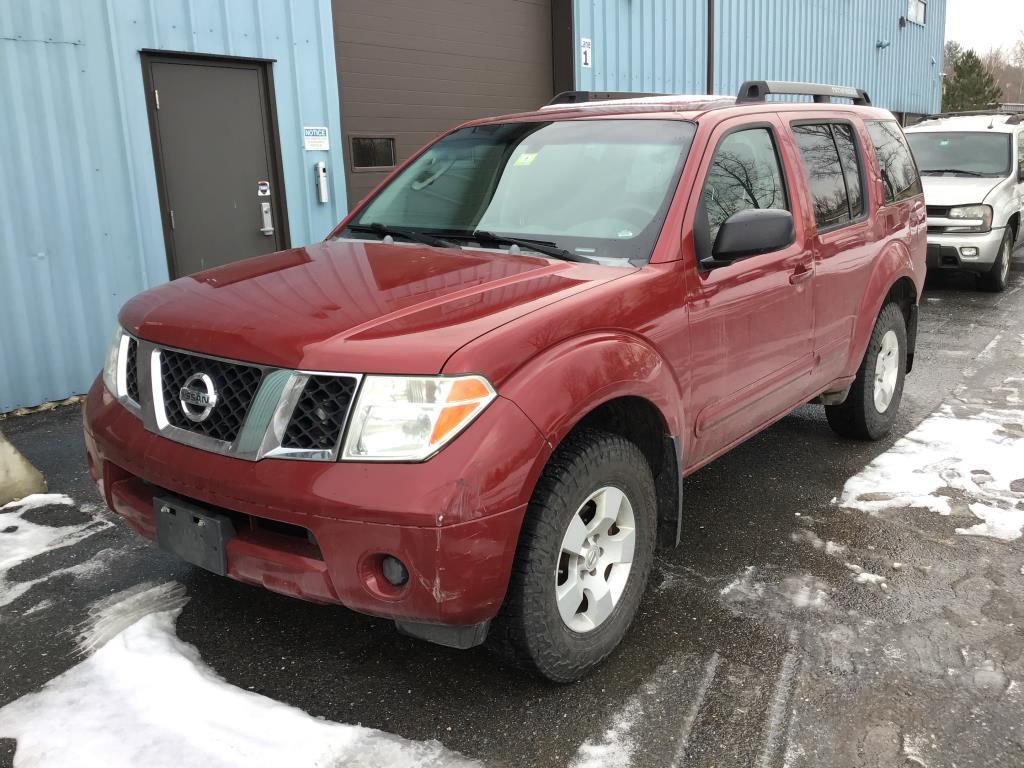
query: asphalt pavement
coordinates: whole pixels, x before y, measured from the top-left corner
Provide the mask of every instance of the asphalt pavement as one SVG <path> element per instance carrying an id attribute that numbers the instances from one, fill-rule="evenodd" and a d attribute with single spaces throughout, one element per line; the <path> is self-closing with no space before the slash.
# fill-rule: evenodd
<path id="1" fill-rule="evenodd" d="M 913 508 L 872 515 L 836 503 L 847 481 L 943 405 L 973 403 L 1009 408 L 1020 401 L 1024 370 L 1024 253 L 1021 249 L 1006 293 L 979 293 L 967 277 L 931 279 L 923 296 L 917 357 L 894 433 L 878 444 L 841 440 L 827 427 L 821 407 L 806 406 L 686 480 L 683 543 L 659 555 L 640 614 L 620 649 L 598 671 L 570 687 L 551 685 L 504 668 L 484 650 L 451 651 L 398 635 L 390 622 L 290 599 L 203 572 L 147 545 L 120 523 L 21 563 L 6 573 L 8 583 L 34 583 L 0 611 L 0 707 L 30 693 L 83 660 L 75 641 L 95 602 L 142 583 L 179 582 L 190 597 L 177 622 L 177 634 L 228 682 L 335 722 L 361 724 L 417 741 L 432 740 L 489 766 L 633 765 L 638 766 L 1024 766 L 1024 543 L 955 533 L 971 513 L 954 503 L 951 516 Z M 68 526 L 104 514 L 86 471 L 77 406 L 0 421 L 7 438 L 46 476 L 51 492 L 68 494 L 77 504 L 26 512 L 37 524 Z M 0 767 L 11 762 L 15 744 L 0 740 Z M 1003 425 L 1009 442 L 1024 436 L 1024 424 Z M 1024 476 L 1024 438 L 1018 447 Z M 84 563 L 101 563 L 82 576 Z"/>

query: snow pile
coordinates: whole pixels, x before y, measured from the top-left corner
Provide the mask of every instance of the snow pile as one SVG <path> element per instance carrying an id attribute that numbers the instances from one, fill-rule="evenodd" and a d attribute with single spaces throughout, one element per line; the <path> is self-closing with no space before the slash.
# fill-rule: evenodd
<path id="1" fill-rule="evenodd" d="M 83 523 L 60 526 L 41 525 L 24 518 L 26 512 L 50 506 L 74 506 L 74 501 L 64 494 L 35 494 L 0 507 L 0 607 L 10 604 L 42 579 L 24 582 L 9 583 L 6 579 L 7 573 L 16 566 L 43 553 L 70 546 L 110 526 L 109 522 L 95 517 Z"/>
<path id="2" fill-rule="evenodd" d="M 971 527 L 955 529 L 958 534 L 988 536 L 1007 540 L 1020 538 L 1024 520 L 1024 426 L 1024 411 L 1007 409 L 973 411 L 966 415 L 958 415 L 948 406 L 943 406 L 847 482 L 838 501 L 840 506 L 875 514 L 885 510 L 907 507 L 925 508 L 943 515 L 951 514 L 951 496 L 964 496 L 970 510 L 981 522 Z"/>
<path id="3" fill-rule="evenodd" d="M 186 598 L 179 584 L 169 584 L 133 590 L 116 601 L 105 601 L 96 607 L 86 647 L 99 648 L 90 658 L 48 683 L 44 688 L 0 709 L 0 736 L 17 738 L 17 765 L 47 766 L 185 768 L 310 766 L 368 768 L 466 768 L 477 765 L 433 742 L 412 742 L 368 728 L 338 724 L 311 717 L 300 710 L 228 684 L 203 663 L 196 649 L 175 637 L 174 622 Z M 174 606 L 144 616 L 115 635 L 110 632 L 148 609 Z"/>

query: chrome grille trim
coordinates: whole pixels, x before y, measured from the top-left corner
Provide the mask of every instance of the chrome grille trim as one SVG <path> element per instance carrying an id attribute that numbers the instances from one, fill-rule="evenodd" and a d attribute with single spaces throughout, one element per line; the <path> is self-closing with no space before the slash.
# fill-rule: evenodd
<path id="1" fill-rule="evenodd" d="M 124 397 L 118 399 L 139 416 L 147 430 L 178 443 L 206 451 L 248 461 L 258 461 L 264 458 L 293 459 L 317 461 L 337 461 L 348 419 L 355 396 L 350 400 L 336 443 L 330 451 L 283 447 L 282 442 L 297 403 L 310 376 L 342 376 L 352 378 L 357 393 L 362 379 L 362 374 L 290 370 L 210 355 L 136 339 L 137 377 L 141 402 L 132 408 Z M 162 372 L 162 354 L 166 351 L 257 369 L 261 372 L 261 379 L 235 438 L 230 442 L 175 426 L 168 417 L 167 409 L 176 404 L 165 402 Z"/>

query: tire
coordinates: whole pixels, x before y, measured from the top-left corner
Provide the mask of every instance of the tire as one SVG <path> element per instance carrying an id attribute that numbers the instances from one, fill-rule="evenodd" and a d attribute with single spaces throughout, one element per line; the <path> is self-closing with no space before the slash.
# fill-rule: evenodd
<path id="1" fill-rule="evenodd" d="M 1001 292 L 1005 290 L 1008 284 L 1011 258 L 1013 248 L 1014 236 L 1012 228 L 1006 227 L 997 258 L 988 272 L 979 276 L 979 285 L 985 290 L 991 292 Z"/>
<path id="2" fill-rule="evenodd" d="M 655 485 L 650 467 L 637 445 L 617 435 L 594 429 L 583 429 L 570 434 L 552 455 L 535 489 L 524 520 L 506 599 L 488 637 L 492 647 L 510 663 L 561 684 L 577 680 L 604 660 L 621 641 L 632 622 L 640 604 L 653 559 L 657 519 Z M 601 554 L 593 569 L 584 573 L 588 560 L 563 550 L 563 545 L 579 530 L 580 523 L 593 531 L 603 527 L 596 503 L 603 509 L 618 509 L 617 524 L 593 540 Z M 617 552 L 623 560 L 628 530 L 626 511 L 632 513 L 633 531 L 632 561 L 624 573 L 621 564 L 606 563 L 607 552 Z M 577 582 L 585 599 L 578 606 L 587 610 L 563 619 L 563 612 L 572 614 L 572 598 Z M 609 592 L 591 604 L 592 593 L 585 584 L 599 585 L 602 578 Z M 617 592 L 609 614 L 591 627 L 593 617 L 607 610 L 608 598 Z M 566 597 L 560 602 L 555 594 L 559 588 Z M 616 501 L 619 492 L 629 505 Z M 569 583 L 572 575 L 581 581 Z"/>
<path id="3" fill-rule="evenodd" d="M 889 432 L 895 421 L 904 385 L 907 357 L 907 337 L 905 316 L 897 304 L 891 303 L 884 306 L 877 319 L 864 357 L 848 396 L 842 404 L 826 406 L 826 415 L 830 427 L 841 436 L 863 440 L 878 440 Z M 876 392 L 876 379 L 883 377 L 881 392 Z M 892 364 L 895 364 L 895 379 L 892 378 Z"/>

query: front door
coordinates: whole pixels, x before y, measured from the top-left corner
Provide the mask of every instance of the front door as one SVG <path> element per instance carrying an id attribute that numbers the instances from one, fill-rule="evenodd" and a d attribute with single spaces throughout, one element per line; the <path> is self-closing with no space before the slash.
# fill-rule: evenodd
<path id="1" fill-rule="evenodd" d="M 170 274 L 172 278 L 288 247 L 277 137 L 274 128 L 268 63 L 229 59 L 143 54 L 143 64 Z"/>
<path id="2" fill-rule="evenodd" d="M 800 402 L 809 385 L 813 358 L 813 253 L 805 243 L 806 227 L 801 214 L 794 213 L 796 238 L 792 245 L 778 251 L 749 257 L 722 267 L 692 270 L 688 282 L 692 434 L 688 465 L 699 464 Z M 730 121 L 719 127 L 710 141 L 714 150 L 702 160 L 700 197 L 693 213 L 694 242 L 697 259 L 709 256 L 719 228 L 733 213 L 752 208 L 800 209 L 792 204 L 796 186 L 787 179 L 782 161 L 781 124 L 773 120 L 766 122 Z"/>

